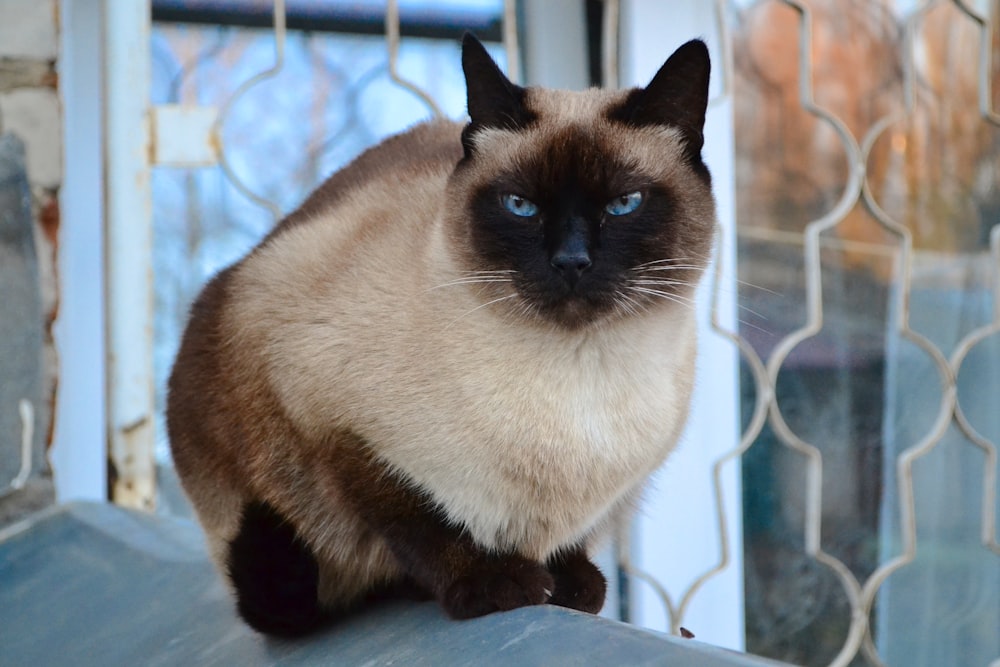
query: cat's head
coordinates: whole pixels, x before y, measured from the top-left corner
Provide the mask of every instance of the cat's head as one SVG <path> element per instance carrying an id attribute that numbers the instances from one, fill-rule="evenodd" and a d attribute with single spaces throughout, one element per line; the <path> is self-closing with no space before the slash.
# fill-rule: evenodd
<path id="1" fill-rule="evenodd" d="M 528 317 L 575 329 L 610 317 L 628 317 L 649 310 L 689 304 L 711 248 L 715 219 L 709 172 L 701 158 L 710 66 L 707 49 L 702 41 L 687 42 L 670 57 L 646 87 L 620 91 L 591 90 L 576 92 L 521 87 L 509 82 L 474 36 L 465 36 L 462 59 L 467 84 L 470 121 L 461 136 L 465 154 L 448 185 L 453 245 L 468 281 L 497 306 Z"/>

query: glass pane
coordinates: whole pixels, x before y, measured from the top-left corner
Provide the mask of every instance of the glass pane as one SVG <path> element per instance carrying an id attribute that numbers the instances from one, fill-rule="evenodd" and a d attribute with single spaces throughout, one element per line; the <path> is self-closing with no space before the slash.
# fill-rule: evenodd
<path id="1" fill-rule="evenodd" d="M 985 464 L 996 465 L 953 422 L 947 361 L 979 329 L 1000 316 L 994 310 L 996 260 L 990 256 L 989 232 L 1000 222 L 1000 130 L 980 115 L 980 27 L 953 3 L 937 3 L 925 11 L 912 2 L 844 3 L 812 0 L 805 18 L 783 2 L 739 6 L 734 41 L 734 84 L 742 334 L 775 367 L 777 414 L 743 459 L 747 650 L 799 664 L 829 664 L 848 640 L 851 605 L 844 578 L 807 551 L 810 494 L 821 490 L 819 547 L 845 565 L 858 586 L 907 549 L 901 508 L 912 480 L 917 541 L 915 561 L 889 573 L 870 609 L 875 650 L 887 665 L 987 664 L 1000 655 L 1000 554 L 982 543 Z M 1000 413 L 996 409 L 1000 346 L 994 334 L 973 345 L 957 379 L 958 401 L 984 439 L 1000 444 Z M 811 32 L 813 110 L 800 87 L 804 19 Z M 800 340 L 789 338 L 810 321 L 808 283 L 817 277 L 818 330 Z M 797 444 L 815 448 L 822 458 L 822 478 L 810 482 L 808 458 Z M 748 376 L 744 381 L 744 412 L 748 415 L 756 398 Z M 862 649 L 851 664 L 874 664 Z M 902 38 L 912 26 L 912 52 Z M 996 52 L 997 30 L 987 34 Z M 1000 82 L 994 63 L 994 91 Z M 858 187 L 865 176 L 868 195 Z"/>

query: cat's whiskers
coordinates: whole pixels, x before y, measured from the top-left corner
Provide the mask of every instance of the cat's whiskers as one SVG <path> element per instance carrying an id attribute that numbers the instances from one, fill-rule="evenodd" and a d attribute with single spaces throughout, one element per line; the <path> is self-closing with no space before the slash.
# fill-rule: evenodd
<path id="1" fill-rule="evenodd" d="M 638 273 L 649 271 L 671 271 L 694 270 L 701 270 L 703 267 L 699 265 L 687 264 L 681 265 L 665 265 L 646 267 L 642 268 Z"/>
<path id="2" fill-rule="evenodd" d="M 641 272 L 644 270 L 668 270 L 673 268 L 680 269 L 700 269 L 707 265 L 707 260 L 704 258 L 692 257 L 679 257 L 677 258 L 665 258 L 642 263 L 631 268 L 633 272 Z"/>
<path id="3" fill-rule="evenodd" d="M 476 279 L 463 279 L 451 281 L 437 285 L 426 290 L 427 291 L 432 291 L 451 286 L 464 285 L 499 283 L 508 283 L 513 281 L 506 278 L 478 278 Z"/>
<path id="4" fill-rule="evenodd" d="M 689 281 L 669 279 L 670 278 L 650 277 L 644 277 L 629 280 L 629 284 L 650 285 L 677 286 L 693 286 L 693 284 Z"/>
<path id="5" fill-rule="evenodd" d="M 693 288 L 697 285 L 689 280 L 669 277 L 669 272 L 700 271 L 704 268 L 700 258 L 677 257 L 654 260 L 637 265 L 631 269 L 625 279 L 623 294 L 630 293 L 629 297 L 632 301 L 641 303 L 644 309 L 649 307 L 649 297 L 667 300 L 694 309 L 695 299 L 680 292 L 680 288 Z M 644 298 L 636 298 L 639 294 Z"/>
<path id="6" fill-rule="evenodd" d="M 673 291 L 667 291 L 636 284 L 630 282 L 625 285 L 629 292 L 658 298 L 679 304 L 694 310 L 695 306 L 695 302 L 693 298 L 681 295 Z"/>
<path id="7" fill-rule="evenodd" d="M 697 256 L 690 258 L 667 258 L 644 263 L 634 267 L 630 270 L 637 273 L 645 271 L 695 270 L 706 269 L 711 261 L 711 257 L 703 256 Z M 779 292 L 744 280 L 734 279 L 735 284 L 740 287 L 745 287 L 776 296 L 782 296 Z M 697 261 L 697 264 L 681 264 L 681 262 L 688 262 Z"/>
<path id="8" fill-rule="evenodd" d="M 681 299 L 691 303 L 695 302 L 694 297 L 678 292 L 677 287 L 694 286 L 689 283 L 674 281 L 631 281 L 627 284 L 631 291 L 650 294 L 667 295 Z"/>
<path id="9" fill-rule="evenodd" d="M 615 294 L 615 302 L 617 306 L 628 314 L 633 316 L 637 316 L 649 309 L 646 306 L 624 292 L 619 292 Z"/>
<path id="10" fill-rule="evenodd" d="M 693 298 L 683 296 L 672 290 L 668 291 L 654 289 L 658 287 L 670 288 L 683 287 L 693 287 L 692 282 L 675 280 L 658 277 L 629 278 L 628 284 L 635 291 L 655 296 L 687 305 L 693 308 L 695 302 Z M 739 311 L 750 314 L 761 319 L 766 319 L 765 316 L 742 304 L 737 303 L 736 306 Z M 764 329 L 743 318 L 737 318 L 738 323 L 765 333 L 770 333 Z"/>
<path id="11" fill-rule="evenodd" d="M 635 289 L 641 293 L 648 294 L 664 300 L 672 302 L 692 310 L 695 310 L 695 306 L 692 302 L 681 299 L 675 295 L 649 290 L 641 290 Z"/>
<path id="12" fill-rule="evenodd" d="M 534 304 L 526 300 L 522 299 L 515 308 L 508 312 L 505 322 L 516 317 L 526 318 L 527 319 L 535 317 L 538 315 L 537 308 Z"/>
<path id="13" fill-rule="evenodd" d="M 660 276 L 644 275 L 639 278 L 629 279 L 633 284 L 644 285 L 648 286 L 658 284 L 666 286 L 686 286 L 691 284 L 686 281 L 676 281 Z M 740 312 L 747 313 L 763 320 L 768 319 L 764 315 L 741 303 L 738 298 L 736 306 Z M 773 294 L 778 294 L 770 290 L 744 281 L 736 280 L 737 286 L 743 286 Z M 681 266 L 666 266 L 660 267 L 654 266 L 643 269 L 647 271 L 655 271 L 672 270 Z M 726 286 L 721 286 L 716 288 L 726 294 L 739 294 L 736 290 Z M 738 321 L 749 326 L 755 326 L 740 317 Z M 686 268 L 701 268 L 699 267 L 691 266 Z"/>
<path id="14" fill-rule="evenodd" d="M 433 291 L 442 288 L 460 285 L 489 284 L 492 283 L 513 283 L 512 275 L 516 272 L 513 270 L 496 270 L 494 271 L 476 271 L 426 289 L 425 292 Z"/>
<path id="15" fill-rule="evenodd" d="M 441 331 L 445 331 L 455 324 L 457 322 L 467 316 L 481 309 L 496 303 L 517 297 L 519 295 L 515 292 L 501 297 L 496 298 L 481 304 L 463 313 L 448 323 Z"/>

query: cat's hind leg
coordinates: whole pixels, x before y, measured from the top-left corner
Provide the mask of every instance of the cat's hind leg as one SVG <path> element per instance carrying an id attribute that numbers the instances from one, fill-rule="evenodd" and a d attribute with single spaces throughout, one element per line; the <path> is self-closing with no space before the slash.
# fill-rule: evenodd
<path id="1" fill-rule="evenodd" d="M 294 527 L 266 503 L 253 500 L 244 507 L 238 532 L 230 542 L 226 566 L 237 597 L 237 609 L 245 621 L 257 631 L 273 635 L 294 636 L 305 634 L 316 628 L 324 619 L 318 599 L 319 567 L 311 551 L 296 533 Z"/>

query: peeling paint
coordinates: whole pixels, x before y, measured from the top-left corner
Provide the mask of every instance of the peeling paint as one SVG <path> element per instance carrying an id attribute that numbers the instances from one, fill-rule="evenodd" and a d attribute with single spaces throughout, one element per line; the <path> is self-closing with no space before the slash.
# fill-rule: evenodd
<path id="1" fill-rule="evenodd" d="M 217 164 L 220 152 L 220 143 L 217 131 L 218 110 L 213 107 L 186 105 L 160 105 L 151 110 L 151 163 L 162 166 L 183 167 L 211 166 Z"/>
<path id="2" fill-rule="evenodd" d="M 54 89 L 58 87 L 58 78 L 55 61 L 43 61 L 0 57 L 0 92 L 5 92 L 21 88 L 50 88 Z"/>
<path id="3" fill-rule="evenodd" d="M 45 427 L 45 439 L 46 451 L 53 442 L 55 423 L 54 416 L 58 397 L 59 371 L 58 351 L 55 343 L 54 328 L 59 312 L 60 303 L 58 266 L 59 236 L 61 217 L 57 190 L 44 190 L 41 196 L 36 199 L 35 214 L 39 240 L 36 246 L 39 258 L 41 284 L 40 288 L 43 298 L 43 325 L 44 347 L 43 354 L 44 372 L 48 402 L 47 409 L 42 413 L 48 417 Z"/>

